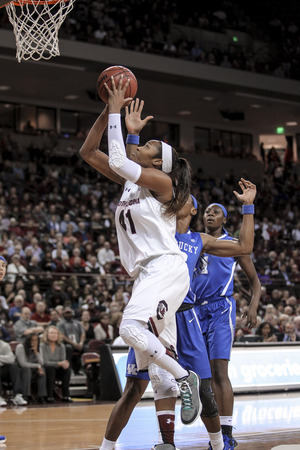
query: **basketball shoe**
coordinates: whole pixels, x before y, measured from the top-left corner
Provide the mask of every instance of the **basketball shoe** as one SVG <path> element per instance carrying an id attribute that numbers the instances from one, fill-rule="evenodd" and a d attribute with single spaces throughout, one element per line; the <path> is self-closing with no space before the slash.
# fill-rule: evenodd
<path id="1" fill-rule="evenodd" d="M 200 398 L 200 394 L 199 389 L 201 380 L 197 374 L 193 371 L 189 371 L 189 375 L 183 379 L 177 380 L 178 383 L 182 401 L 181 410 L 181 419 L 182 423 L 186 425 L 194 423 L 199 416 L 202 410 L 202 404 Z"/>

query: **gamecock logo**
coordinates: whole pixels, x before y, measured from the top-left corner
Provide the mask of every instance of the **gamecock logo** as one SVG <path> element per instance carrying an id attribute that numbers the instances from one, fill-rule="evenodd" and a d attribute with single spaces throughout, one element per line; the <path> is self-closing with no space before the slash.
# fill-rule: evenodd
<path id="1" fill-rule="evenodd" d="M 168 306 L 165 300 L 159 301 L 157 309 L 156 314 L 157 319 L 159 320 L 163 319 L 165 315 L 168 310 Z"/>

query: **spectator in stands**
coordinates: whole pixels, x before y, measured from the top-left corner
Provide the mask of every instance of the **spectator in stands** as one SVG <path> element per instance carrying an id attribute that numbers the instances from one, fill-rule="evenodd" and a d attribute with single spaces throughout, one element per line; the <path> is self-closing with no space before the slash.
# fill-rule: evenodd
<path id="1" fill-rule="evenodd" d="M 47 395 L 48 393 L 47 402 L 50 403 L 54 403 L 54 390 L 55 380 L 62 380 L 62 401 L 67 402 L 72 402 L 70 395 L 69 388 L 71 373 L 69 361 L 66 358 L 66 350 L 62 340 L 62 336 L 57 327 L 53 326 L 49 326 L 45 330 L 43 334 L 41 346 L 41 351 L 43 359 L 45 372 L 46 372 L 47 388 Z"/>
<path id="2" fill-rule="evenodd" d="M 50 315 L 46 312 L 46 305 L 45 301 L 41 300 L 43 301 L 38 301 L 36 305 L 36 312 L 32 314 L 31 319 L 31 320 L 35 320 L 39 325 L 45 328 L 46 327 L 49 325 L 51 319 Z"/>
<path id="3" fill-rule="evenodd" d="M 15 323 L 20 319 L 22 313 L 22 309 L 24 306 L 24 299 L 22 295 L 16 295 L 14 298 L 14 306 L 12 306 L 9 310 L 9 317 L 12 322 Z"/>
<path id="4" fill-rule="evenodd" d="M 56 309 L 54 309 L 50 311 L 50 319 L 51 319 L 48 325 L 49 326 L 57 326 L 58 324 L 61 320 L 59 317 L 59 315 Z"/>
<path id="5" fill-rule="evenodd" d="M 16 340 L 23 342 L 31 335 L 34 334 L 40 334 L 44 331 L 43 327 L 39 325 L 36 321 L 30 319 L 31 315 L 31 310 L 27 307 L 23 307 L 22 310 L 20 319 L 14 324 L 14 332 Z"/>
<path id="6" fill-rule="evenodd" d="M 52 284 L 50 290 L 46 291 L 45 296 L 46 302 L 48 309 L 52 309 L 59 305 L 64 305 L 68 298 L 67 294 L 62 290 L 62 284 L 59 280 L 54 280 Z"/>
<path id="7" fill-rule="evenodd" d="M 58 330 L 62 333 L 63 337 L 63 341 L 65 345 L 67 354 L 67 359 L 70 363 L 73 370 L 75 374 L 80 374 L 81 364 L 81 355 L 83 351 L 85 339 L 85 333 L 79 321 L 75 320 L 73 311 L 70 307 L 66 306 L 63 312 L 64 319 L 58 325 Z"/>
<path id="8" fill-rule="evenodd" d="M 109 241 L 105 241 L 103 246 L 98 252 L 97 256 L 99 263 L 102 267 L 108 262 L 109 263 L 113 263 L 111 262 L 115 261 L 115 254 L 113 250 L 112 251 L 110 243 Z"/>
<path id="9" fill-rule="evenodd" d="M 19 366 L 15 362 L 16 359 L 11 347 L 8 343 L 4 342 L 2 332 L 2 328 L 0 328 L 0 407 L 6 406 L 7 404 L 6 400 L 3 397 L 2 381 L 8 382 L 12 384 L 12 389 L 14 397 L 12 399 L 13 404 L 16 406 L 23 406 L 27 404 L 27 401 L 23 397 L 22 393 L 21 374 Z"/>
<path id="10" fill-rule="evenodd" d="M 300 338 L 300 314 L 298 317 L 297 315 L 294 319 L 295 332 L 296 336 Z"/>
<path id="11" fill-rule="evenodd" d="M 85 332 L 85 336 L 86 338 L 84 344 L 84 351 L 88 351 L 88 345 L 89 341 L 95 339 L 94 328 L 91 322 L 91 318 L 90 313 L 88 310 L 83 310 L 81 314 L 81 322 L 80 322 Z"/>
<path id="12" fill-rule="evenodd" d="M 261 342 L 277 342 L 277 336 L 276 336 L 274 327 L 268 322 L 262 322 L 260 326 L 258 327 L 256 331 L 256 335 L 261 337 Z"/>
<path id="13" fill-rule="evenodd" d="M 13 283 L 15 282 L 18 276 L 20 276 L 24 281 L 28 281 L 28 278 L 26 277 L 27 271 L 26 267 L 22 264 L 20 260 L 20 256 L 18 254 L 14 254 L 11 259 L 11 263 L 7 265 L 7 280 Z"/>
<path id="14" fill-rule="evenodd" d="M 109 322 L 109 314 L 107 313 L 101 313 L 100 318 L 100 323 L 95 327 L 94 332 L 96 339 L 105 341 L 109 343 L 114 339 L 114 331 L 113 327 Z"/>
<path id="15" fill-rule="evenodd" d="M 293 342 L 300 341 L 300 337 L 296 335 L 295 331 L 295 327 L 294 323 L 290 321 L 291 322 L 287 322 L 284 327 L 284 333 L 281 340 L 284 342 Z"/>
<path id="16" fill-rule="evenodd" d="M 18 344 L 16 348 L 16 356 L 18 363 L 21 368 L 23 391 L 23 395 L 28 402 L 32 402 L 31 391 L 32 393 L 32 386 L 36 381 L 37 385 L 37 393 L 38 397 L 37 399 L 39 403 L 44 403 L 47 395 L 46 386 L 46 379 L 43 364 L 43 359 L 40 350 L 40 342 L 39 337 L 35 332 L 26 337 L 23 343 Z"/>

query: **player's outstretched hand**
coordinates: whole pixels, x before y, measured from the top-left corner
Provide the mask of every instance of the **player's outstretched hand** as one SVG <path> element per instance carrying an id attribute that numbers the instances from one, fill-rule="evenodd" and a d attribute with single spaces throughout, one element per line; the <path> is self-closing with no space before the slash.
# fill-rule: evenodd
<path id="1" fill-rule="evenodd" d="M 232 191 L 236 197 L 241 203 L 245 205 L 249 204 L 253 204 L 254 200 L 256 196 L 256 185 L 255 185 L 249 181 L 244 179 L 245 178 L 241 178 L 239 182 L 239 185 L 242 191 L 242 193 L 241 194 L 236 191 Z"/>
<path id="2" fill-rule="evenodd" d="M 141 120 L 141 114 L 144 106 L 144 102 L 142 99 L 141 101 L 137 98 L 131 102 L 130 105 L 125 107 L 125 122 L 127 130 L 129 134 L 139 134 L 141 130 L 142 130 L 149 120 L 153 119 L 153 116 L 148 116 Z"/>
<path id="3" fill-rule="evenodd" d="M 123 75 L 121 75 L 119 81 L 116 86 L 113 75 L 111 78 L 111 82 L 112 88 L 111 90 L 105 82 L 104 85 L 108 93 L 108 103 L 109 113 L 119 113 L 121 109 L 125 106 L 129 104 L 132 99 L 131 97 L 125 98 L 125 94 L 130 81 L 128 78 L 123 87 Z"/>

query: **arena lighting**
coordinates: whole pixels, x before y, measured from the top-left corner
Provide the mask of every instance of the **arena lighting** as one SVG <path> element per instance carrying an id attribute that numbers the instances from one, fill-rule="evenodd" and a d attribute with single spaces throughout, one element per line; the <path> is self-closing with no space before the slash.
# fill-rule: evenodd
<path id="1" fill-rule="evenodd" d="M 70 95 L 66 95 L 64 98 L 68 100 L 74 100 L 78 99 L 78 95 L 72 94 L 68 94 Z"/>
<path id="2" fill-rule="evenodd" d="M 233 42 L 237 43 L 239 40 L 237 36 L 233 36 L 232 38 Z"/>
<path id="3" fill-rule="evenodd" d="M 11 89 L 11 87 L 9 86 L 4 85 L 0 85 L 0 91 L 6 91 Z"/>
<path id="4" fill-rule="evenodd" d="M 298 122 L 294 121 L 289 121 L 291 122 L 286 122 L 286 125 L 289 126 L 297 126 L 298 124 Z"/>
<path id="5" fill-rule="evenodd" d="M 275 97 L 271 97 L 260 95 L 252 94 L 244 92 L 237 91 L 233 94 L 240 97 L 252 98 L 253 99 L 265 100 L 269 102 L 283 103 L 288 104 L 294 104 L 299 106 L 300 101 L 296 101 L 281 99 Z"/>
<path id="6" fill-rule="evenodd" d="M 284 134 L 285 132 L 285 131 L 284 127 L 280 126 L 276 128 L 276 134 Z"/>
<path id="7" fill-rule="evenodd" d="M 191 114 L 191 111 L 185 110 L 181 110 L 183 111 L 179 111 L 178 114 L 178 115 L 187 116 Z"/>

